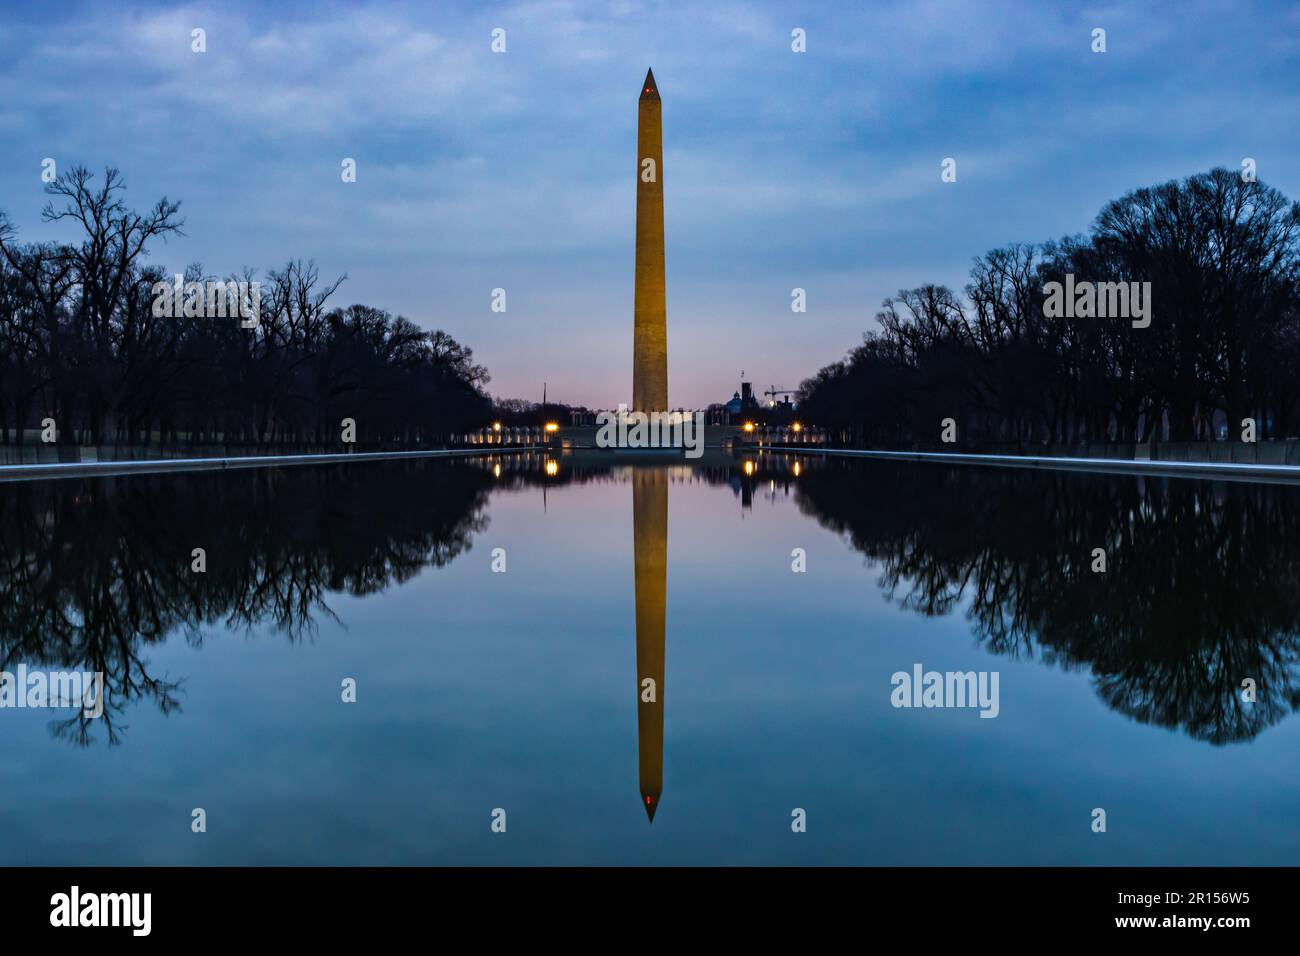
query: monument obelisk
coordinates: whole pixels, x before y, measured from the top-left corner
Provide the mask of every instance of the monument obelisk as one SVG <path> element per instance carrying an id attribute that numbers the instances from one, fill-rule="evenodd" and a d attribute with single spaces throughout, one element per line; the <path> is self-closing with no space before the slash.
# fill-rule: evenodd
<path id="1" fill-rule="evenodd" d="M 639 98 L 638 117 L 634 320 L 633 411 L 668 411 L 666 329 L 666 303 L 661 100 L 652 72 L 648 70 Z"/>

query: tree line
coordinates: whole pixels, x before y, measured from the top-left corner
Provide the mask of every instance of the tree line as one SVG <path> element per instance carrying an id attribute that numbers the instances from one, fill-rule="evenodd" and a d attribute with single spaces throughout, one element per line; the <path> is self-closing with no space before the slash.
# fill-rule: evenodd
<path id="1" fill-rule="evenodd" d="M 161 199 L 143 214 L 126 205 L 121 174 L 110 167 L 100 182 L 82 166 L 47 184 L 43 222 L 76 225 L 76 240 L 19 243 L 14 223 L 0 210 L 0 443 L 32 441 L 25 433 L 52 419 L 59 442 L 91 444 L 140 443 L 331 445 L 340 441 L 342 419 L 354 419 L 357 444 L 437 445 L 490 419 L 487 369 L 474 363 L 472 351 L 442 331 L 426 332 L 407 319 L 370 306 L 331 307 L 327 304 L 347 276 L 324 282 L 312 261 L 292 260 L 257 281 L 250 271 L 226 277 L 233 292 L 239 282 L 260 284 L 256 323 L 239 319 L 233 301 L 226 317 L 186 315 L 188 308 L 156 309 L 158 288 L 175 283 L 163 268 L 147 261 L 151 244 L 183 234 L 178 202 Z M 193 264 L 183 272 L 184 282 L 222 288 L 217 279 Z"/>
<path id="2" fill-rule="evenodd" d="M 1300 206 L 1276 190 L 1235 171 L 1218 168 L 1180 180 L 1135 190 L 1104 206 L 1087 233 L 1038 244 L 1015 243 L 975 258 L 962 296 L 945 286 L 926 285 L 886 298 L 862 344 L 800 385 L 799 400 L 803 418 L 830 429 L 841 442 L 889 447 L 938 442 L 943 419 L 953 418 L 960 443 L 1033 445 L 1115 441 L 1239 439 L 1243 419 L 1252 418 L 1259 439 L 1293 437 L 1300 429 Z M 1059 292 L 1048 285 L 1148 283 L 1149 326 L 1140 327 L 1126 315 L 1097 316 L 1096 299 L 1080 314 L 1058 308 Z"/>

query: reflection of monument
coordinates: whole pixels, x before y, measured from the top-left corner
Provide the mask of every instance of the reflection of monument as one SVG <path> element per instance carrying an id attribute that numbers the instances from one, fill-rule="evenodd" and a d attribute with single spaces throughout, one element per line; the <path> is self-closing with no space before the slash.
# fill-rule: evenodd
<path id="1" fill-rule="evenodd" d="M 648 71 L 639 100 L 638 119 L 634 317 L 633 411 L 668 411 L 666 329 L 666 304 L 661 101 L 652 72 Z"/>
<path id="2" fill-rule="evenodd" d="M 637 468 L 632 471 L 633 494 L 637 692 L 637 715 L 640 791 L 647 816 L 652 822 L 662 794 L 664 707 L 667 524 L 668 502 L 667 470 L 659 468 Z"/>

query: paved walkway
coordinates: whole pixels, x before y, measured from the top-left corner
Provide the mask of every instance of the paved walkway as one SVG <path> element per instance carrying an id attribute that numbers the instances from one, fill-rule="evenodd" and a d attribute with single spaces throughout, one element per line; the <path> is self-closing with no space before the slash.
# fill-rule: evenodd
<path id="1" fill-rule="evenodd" d="M 1162 475 L 1221 480 L 1258 481 L 1300 481 L 1300 466 L 1284 465 L 1133 459 L 1114 459 L 1044 456 L 996 455 L 952 453 L 888 451 L 826 448 L 811 446 L 773 446 L 766 446 L 772 451 L 829 456 L 1026 468 L 1041 468 L 1153 475 Z"/>
<path id="2" fill-rule="evenodd" d="M 418 458 L 461 457 L 540 450 L 545 446 L 500 446 L 396 452 L 378 452 L 261 456 L 241 456 L 204 458 L 0 465 L 0 481 L 40 480 L 73 477 L 197 471 L 339 463 L 351 463 Z"/>

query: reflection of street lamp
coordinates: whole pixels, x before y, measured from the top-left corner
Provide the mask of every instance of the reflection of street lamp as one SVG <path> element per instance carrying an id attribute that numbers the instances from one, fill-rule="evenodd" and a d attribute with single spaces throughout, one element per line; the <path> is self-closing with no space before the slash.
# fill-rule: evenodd
<path id="1" fill-rule="evenodd" d="M 549 476 L 554 476 L 558 475 L 558 462 L 551 460 L 547 460 L 545 463 L 545 473 Z"/>
<path id="2" fill-rule="evenodd" d="M 747 476 L 752 476 L 754 473 L 754 463 L 751 461 L 744 461 L 744 471 Z"/>

